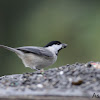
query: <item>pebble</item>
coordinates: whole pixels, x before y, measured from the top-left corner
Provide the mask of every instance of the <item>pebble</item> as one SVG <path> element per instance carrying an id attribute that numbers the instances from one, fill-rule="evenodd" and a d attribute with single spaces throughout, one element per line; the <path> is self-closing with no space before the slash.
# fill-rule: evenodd
<path id="1" fill-rule="evenodd" d="M 62 75 L 65 73 L 62 71 L 60 71 L 59 74 Z"/>
<path id="2" fill-rule="evenodd" d="M 38 89 L 39 88 L 43 88 L 43 85 L 41 84 L 37 84 Z"/>
<path id="3" fill-rule="evenodd" d="M 84 92 L 87 91 L 88 93 L 92 91 L 95 93 L 96 92 L 98 92 L 100 95 L 100 85 L 99 87 L 100 81 L 100 69 L 97 69 L 89 65 L 89 66 L 86 65 L 90 63 L 91 62 L 84 64 L 85 63 L 80 63 L 76 62 L 78 63 L 72 64 L 73 65 L 68 64 L 64 66 L 62 66 L 58 68 L 54 68 L 46 70 L 43 74 L 37 73 L 39 72 L 27 73 L 15 75 L 8 75 L 0 77 L 0 89 L 4 89 L 9 88 L 13 89 L 15 88 L 17 90 L 24 91 L 28 89 L 32 90 L 30 91 L 35 91 L 39 89 L 41 90 L 52 89 L 66 89 L 66 91 L 70 89 L 77 91 L 77 87 L 78 88 Z"/>

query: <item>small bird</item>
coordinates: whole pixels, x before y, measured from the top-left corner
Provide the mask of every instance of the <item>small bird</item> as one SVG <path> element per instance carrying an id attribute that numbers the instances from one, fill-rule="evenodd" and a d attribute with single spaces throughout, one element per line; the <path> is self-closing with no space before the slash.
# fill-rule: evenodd
<path id="1" fill-rule="evenodd" d="M 47 45 L 43 47 L 31 46 L 27 46 L 15 48 L 9 47 L 4 45 L 0 45 L 0 47 L 1 47 L 16 53 L 17 54 L 19 58 L 21 58 L 22 61 L 25 66 L 26 67 L 30 67 L 30 68 L 35 70 L 39 70 L 43 68 L 47 67 L 55 63 L 57 59 L 58 53 L 61 49 L 66 48 L 67 44 L 59 42 L 60 41 L 51 41 L 51 42 L 47 44 Z"/>

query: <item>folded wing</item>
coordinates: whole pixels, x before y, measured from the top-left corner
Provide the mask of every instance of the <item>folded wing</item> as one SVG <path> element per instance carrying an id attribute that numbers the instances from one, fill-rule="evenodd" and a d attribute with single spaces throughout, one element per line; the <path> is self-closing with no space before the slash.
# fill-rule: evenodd
<path id="1" fill-rule="evenodd" d="M 48 50 L 44 48 L 40 47 L 34 47 L 30 46 L 26 46 L 24 47 L 20 47 L 16 48 L 16 49 L 25 53 L 31 53 L 41 56 L 49 57 L 53 57 L 52 51 L 51 53 L 49 50 Z"/>

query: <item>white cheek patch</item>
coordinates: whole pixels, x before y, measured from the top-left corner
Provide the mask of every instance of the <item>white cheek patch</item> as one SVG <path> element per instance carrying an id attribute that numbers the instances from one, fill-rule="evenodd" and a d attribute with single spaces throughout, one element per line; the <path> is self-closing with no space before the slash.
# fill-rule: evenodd
<path id="1" fill-rule="evenodd" d="M 52 52 L 56 53 L 56 55 L 61 48 L 62 48 L 62 44 L 59 45 L 55 44 L 46 48 L 48 49 Z"/>
<path id="2" fill-rule="evenodd" d="M 62 44 L 58 45 L 53 45 L 52 48 L 53 48 L 57 51 L 61 49 L 62 48 Z"/>

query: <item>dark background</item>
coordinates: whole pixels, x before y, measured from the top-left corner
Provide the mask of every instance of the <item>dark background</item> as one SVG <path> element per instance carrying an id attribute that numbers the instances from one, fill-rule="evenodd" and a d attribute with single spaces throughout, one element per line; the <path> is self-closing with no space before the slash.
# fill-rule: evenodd
<path id="1" fill-rule="evenodd" d="M 35 46 L 43 46 L 47 44 L 49 42 L 53 40 L 58 40 L 60 41 L 68 44 L 68 47 L 60 52 L 59 55 L 58 59 L 56 63 L 49 67 L 58 67 L 67 64 L 72 64 L 76 62 L 80 62 L 85 63 L 89 61 L 100 61 L 100 1 L 98 0 L 0 0 L 0 44 L 2 44 L 13 47 L 26 46 L 32 45 Z M 25 68 L 20 59 L 13 53 L 4 49 L 0 48 L 0 77 L 1 75 L 10 74 L 14 74 L 27 72 L 31 72 L 34 71 L 29 68 Z"/>

